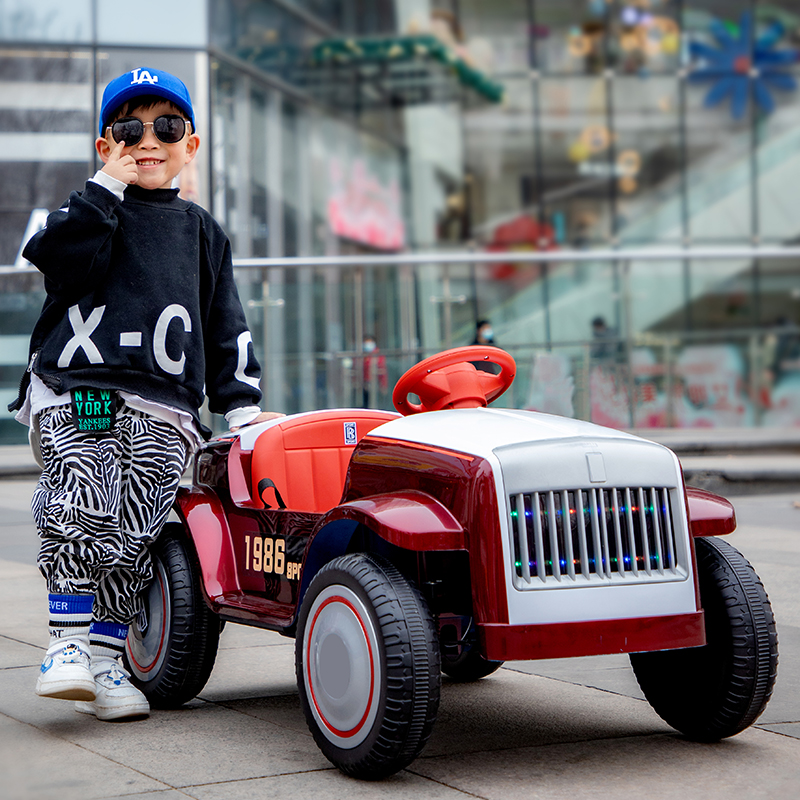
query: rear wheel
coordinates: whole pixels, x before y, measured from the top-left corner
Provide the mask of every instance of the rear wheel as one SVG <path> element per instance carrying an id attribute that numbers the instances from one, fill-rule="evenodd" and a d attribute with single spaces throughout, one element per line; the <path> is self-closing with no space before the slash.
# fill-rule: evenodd
<path id="1" fill-rule="evenodd" d="M 324 755 L 344 773 L 363 779 L 377 779 L 390 775 L 410 764 L 422 750 L 432 731 L 438 708 L 441 679 L 438 644 L 432 617 L 420 592 L 389 562 L 369 554 L 353 554 L 336 558 L 319 571 L 305 595 L 298 620 L 296 644 L 296 670 L 301 702 L 310 730 Z"/>
<path id="2" fill-rule="evenodd" d="M 474 632 L 474 620 L 469 617 L 461 617 L 462 624 L 466 624 L 467 631 L 455 642 L 452 635 L 448 636 L 454 629 L 454 625 L 445 622 L 440 631 L 441 659 L 441 671 L 454 681 L 463 682 L 471 682 L 476 681 L 493 673 L 501 667 L 504 662 L 487 660 L 481 653 L 478 646 L 477 638 Z"/>
<path id="3" fill-rule="evenodd" d="M 123 658 L 134 682 L 147 697 L 152 706 L 158 708 L 175 708 L 194 698 L 204 687 L 212 671 L 219 640 L 220 622 L 205 604 L 200 584 L 199 567 L 179 523 L 166 523 L 152 550 L 155 577 L 145 593 L 143 610 L 130 627 Z"/>
<path id="4" fill-rule="evenodd" d="M 751 565 L 738 551 L 726 542 L 711 538 L 695 539 L 701 600 L 705 615 L 707 645 L 698 648 L 631 654 L 631 663 L 642 690 L 656 712 L 669 724 L 691 739 L 699 741 L 715 741 L 737 734 L 752 724 L 760 715 L 769 701 L 777 674 L 778 653 L 776 628 L 768 596 Z"/>

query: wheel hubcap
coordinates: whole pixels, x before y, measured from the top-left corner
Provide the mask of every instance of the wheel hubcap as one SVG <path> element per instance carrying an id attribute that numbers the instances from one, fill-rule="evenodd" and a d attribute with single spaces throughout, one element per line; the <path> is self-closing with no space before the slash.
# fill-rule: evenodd
<path id="1" fill-rule="evenodd" d="M 312 712 L 323 733 L 331 742 L 344 749 L 356 748 L 368 735 L 376 716 L 380 695 L 381 660 L 378 645 L 378 638 L 369 613 L 360 598 L 349 588 L 335 584 L 323 590 L 314 601 L 310 610 L 303 643 L 304 681 Z"/>
<path id="2" fill-rule="evenodd" d="M 155 576 L 143 598 L 144 608 L 130 627 L 126 643 L 126 652 L 132 673 L 142 681 L 150 680 L 155 676 L 166 658 L 171 614 L 171 609 L 166 570 L 160 560 L 154 558 Z"/>

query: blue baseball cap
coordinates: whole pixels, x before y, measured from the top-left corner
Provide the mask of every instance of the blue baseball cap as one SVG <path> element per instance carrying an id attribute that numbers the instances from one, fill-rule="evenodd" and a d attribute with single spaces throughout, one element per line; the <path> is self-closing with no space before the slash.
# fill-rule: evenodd
<path id="1" fill-rule="evenodd" d="M 192 124 L 192 132 L 196 131 L 195 119 L 189 91 L 184 83 L 178 78 L 163 70 L 144 68 L 138 68 L 126 73 L 111 81 L 104 90 L 101 107 L 99 128 L 101 138 L 104 134 L 108 117 L 124 103 L 138 96 L 147 95 L 155 95 L 173 103 L 187 114 Z"/>

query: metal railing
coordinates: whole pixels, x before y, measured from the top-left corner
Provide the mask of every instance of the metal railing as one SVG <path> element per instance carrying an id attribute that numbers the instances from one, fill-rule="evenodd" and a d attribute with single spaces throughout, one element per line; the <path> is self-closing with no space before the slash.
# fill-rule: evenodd
<path id="1" fill-rule="evenodd" d="M 761 326 L 654 333 L 638 316 L 658 263 L 670 265 L 666 284 L 679 300 L 693 263 L 726 264 L 727 276 L 747 274 L 751 291 L 759 292 L 758 275 L 763 266 L 779 261 L 798 262 L 789 271 L 800 289 L 800 247 L 652 247 L 618 249 L 493 252 L 454 251 L 362 255 L 235 259 L 234 265 L 257 352 L 265 367 L 264 389 L 267 407 L 290 412 L 322 407 L 352 406 L 391 407 L 391 385 L 409 367 L 427 355 L 470 341 L 477 316 L 490 316 L 509 334 L 498 342 L 518 360 L 517 380 L 498 404 L 562 413 L 620 427 L 719 425 L 800 425 L 800 370 L 790 367 L 775 374 L 775 339 L 795 333 Z M 565 324 L 574 318 L 585 320 L 597 313 L 590 291 L 604 303 L 618 333 L 603 342 L 610 355 L 600 356 L 587 328 L 572 336 Z M 508 291 L 509 282 L 480 272 L 509 262 L 530 279 L 517 291 Z M 389 333 L 378 356 L 364 352 L 361 341 L 376 325 Z M 33 267 L 0 266 L 1 283 L 37 272 Z M 7 331 L 18 336 L 30 331 Z"/>

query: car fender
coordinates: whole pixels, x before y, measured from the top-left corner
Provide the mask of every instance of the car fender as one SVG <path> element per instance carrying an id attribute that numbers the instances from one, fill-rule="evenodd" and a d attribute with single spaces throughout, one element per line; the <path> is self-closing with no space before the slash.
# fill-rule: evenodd
<path id="1" fill-rule="evenodd" d="M 720 496 L 699 488 L 691 487 L 686 487 L 686 493 L 691 534 L 695 537 L 715 536 L 730 534 L 736 527 L 736 520 L 734 508 L 728 500 Z"/>
<path id="2" fill-rule="evenodd" d="M 461 525 L 443 504 L 431 496 L 417 490 L 406 490 L 397 492 L 372 496 L 346 502 L 327 513 L 323 520 L 323 526 L 338 520 L 349 520 L 365 525 L 386 541 L 400 548 L 417 552 L 447 550 L 462 550 L 466 548 L 464 531 Z"/>
<path id="3" fill-rule="evenodd" d="M 194 547 L 200 566 L 202 584 L 208 598 L 212 605 L 224 595 L 241 591 L 230 531 L 222 504 L 217 496 L 209 490 L 195 487 L 191 489 L 181 487 L 176 497 L 175 508 Z"/>
<path id="4" fill-rule="evenodd" d="M 346 553 L 351 537 L 359 525 L 364 525 L 385 541 L 399 548 L 415 552 L 466 550 L 465 534 L 461 525 L 444 505 L 431 496 L 417 490 L 404 490 L 396 492 L 370 496 L 346 502 L 326 513 L 320 522 L 305 554 L 300 598 L 302 598 L 312 579 L 325 563 L 338 556 Z"/>

